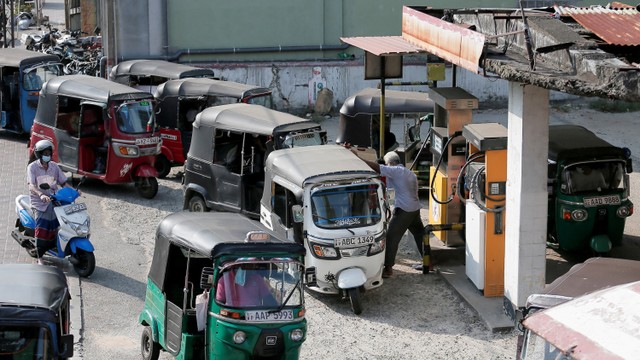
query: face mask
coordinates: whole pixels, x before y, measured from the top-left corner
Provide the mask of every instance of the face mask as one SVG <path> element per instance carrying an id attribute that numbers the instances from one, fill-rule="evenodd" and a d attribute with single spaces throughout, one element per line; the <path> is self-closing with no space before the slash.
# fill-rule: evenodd
<path id="1" fill-rule="evenodd" d="M 47 156 L 46 155 L 42 156 L 42 161 L 46 163 L 47 163 L 51 160 L 51 156 Z"/>

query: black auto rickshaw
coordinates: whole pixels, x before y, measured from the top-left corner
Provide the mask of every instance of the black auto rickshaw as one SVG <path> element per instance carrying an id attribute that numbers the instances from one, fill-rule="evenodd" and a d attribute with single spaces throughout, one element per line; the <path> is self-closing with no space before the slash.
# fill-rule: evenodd
<path id="1" fill-rule="evenodd" d="M 192 124 L 197 113 L 208 107 L 240 102 L 245 103 L 262 105 L 268 108 L 274 108 L 270 89 L 256 86 L 227 81 L 204 78 L 188 78 L 182 79 L 170 80 L 158 86 L 154 95 L 158 102 L 157 120 L 163 141 L 162 146 L 162 153 L 156 158 L 156 168 L 161 179 L 170 172 L 171 167 L 184 164 L 191 140 Z"/>
<path id="2" fill-rule="evenodd" d="M 434 103 L 427 93 L 406 91 L 386 90 L 384 104 L 385 119 L 384 124 L 385 129 L 384 142 L 385 153 L 389 151 L 396 151 L 400 156 L 402 162 L 408 166 L 415 162 L 413 169 L 418 171 L 419 180 L 428 182 L 428 174 L 431 158 L 428 149 L 421 140 L 421 127 L 423 123 L 431 125 Z M 340 116 L 338 129 L 335 143 L 342 144 L 348 143 L 354 146 L 369 148 L 375 152 L 377 158 L 382 158 L 385 154 L 379 154 L 380 144 L 380 89 L 368 88 L 362 90 L 346 99 L 340 110 Z"/>
<path id="3" fill-rule="evenodd" d="M 258 219 L 265 175 L 264 169 L 265 159 L 272 150 L 302 146 L 326 144 L 326 134 L 316 122 L 254 104 L 237 103 L 210 107 L 198 114 L 193 124 L 193 136 L 185 165 L 184 186 L 185 194 L 183 208 L 194 212 L 210 210 L 240 212 L 252 218 Z"/>
<path id="4" fill-rule="evenodd" d="M 554 307 L 598 290 L 632 282 L 640 281 L 640 261 L 624 259 L 598 257 L 589 259 L 582 263 L 576 264 L 565 274 L 559 277 L 547 286 L 541 293 L 533 294 L 528 297 L 521 322 L 538 312 Z M 548 359 L 544 356 L 545 343 L 544 339 L 526 327 L 519 327 L 520 333 L 518 338 L 517 359 Z M 556 335 L 562 335 L 559 327 Z M 553 346 L 545 348 L 550 352 Z M 621 298 L 621 305 L 626 300 Z M 610 311 L 617 312 L 613 307 Z M 574 313 L 572 316 L 578 315 Z"/>
<path id="5" fill-rule="evenodd" d="M 629 174 L 632 170 L 629 150 L 613 146 L 582 126 L 572 125 L 555 125 L 549 127 L 548 208 L 548 244 L 569 251 L 589 250 L 597 254 L 608 253 L 612 247 L 621 245 L 626 219 L 633 214 L 633 205 L 629 198 Z"/>
<path id="6" fill-rule="evenodd" d="M 30 134 L 37 107 L 39 93 L 42 87 L 43 83 L 62 74 L 60 59 L 54 55 L 14 48 L 0 48 L 0 102 L 1 112 L 0 127 L 11 132 Z"/>
<path id="7" fill-rule="evenodd" d="M 73 356 L 74 337 L 70 332 L 70 295 L 65 275 L 61 270 L 55 267 L 32 264 L 1 264 L 0 269 L 0 359 L 67 359 Z"/>
<path id="8" fill-rule="evenodd" d="M 138 321 L 144 326 L 141 341 L 142 359 L 157 360 L 161 349 L 180 359 L 253 359 L 297 359 L 302 344 L 306 338 L 307 327 L 304 304 L 304 247 L 300 244 L 280 240 L 259 223 L 239 214 L 227 213 L 199 213 L 179 212 L 167 216 L 160 222 L 156 234 L 155 249 L 147 283 L 145 304 Z"/>
<path id="9" fill-rule="evenodd" d="M 109 74 L 109 80 L 133 87 L 153 94 L 159 85 L 169 80 L 176 79 L 199 77 L 210 78 L 214 78 L 214 72 L 212 69 L 202 68 L 161 60 L 136 59 L 121 62 L 112 68 Z"/>

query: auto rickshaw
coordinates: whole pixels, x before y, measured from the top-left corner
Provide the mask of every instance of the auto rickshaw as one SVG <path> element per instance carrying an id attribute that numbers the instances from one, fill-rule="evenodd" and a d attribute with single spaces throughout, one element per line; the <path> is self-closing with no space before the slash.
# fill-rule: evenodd
<path id="1" fill-rule="evenodd" d="M 545 287 L 541 293 L 533 294 L 528 297 L 521 322 L 536 313 L 598 290 L 640 280 L 640 261 L 624 259 L 596 257 L 587 259 L 585 262 L 574 265 L 568 272 L 561 276 Z M 519 327 L 520 333 L 518 339 L 517 359 L 538 359 L 539 357 L 533 356 L 533 347 L 540 346 L 540 339 L 527 328 Z"/>
<path id="2" fill-rule="evenodd" d="M 155 165 L 161 179 L 170 173 L 171 167 L 184 164 L 191 140 L 192 124 L 197 113 L 208 107 L 239 102 L 262 105 L 268 108 L 273 108 L 273 104 L 270 90 L 266 88 L 226 81 L 204 78 L 188 78 L 184 79 L 170 80 L 158 86 L 154 95 L 158 103 L 157 121 L 160 128 L 162 140 L 162 153 L 157 157 Z"/>
<path id="3" fill-rule="evenodd" d="M 169 80 L 176 79 L 200 77 L 209 78 L 214 78 L 214 72 L 212 69 L 202 68 L 161 60 L 136 59 L 121 62 L 112 68 L 109 74 L 109 80 L 133 87 L 153 94 L 159 85 Z"/>
<path id="4" fill-rule="evenodd" d="M 632 170 L 629 150 L 613 146 L 582 126 L 570 125 L 554 125 L 549 127 L 548 205 L 548 245 L 568 251 L 589 250 L 597 254 L 607 254 L 612 247 L 621 245 L 626 218 L 633 214 L 633 205 L 629 198 L 629 174 Z"/>
<path id="5" fill-rule="evenodd" d="M 198 114 L 193 124 L 192 140 L 185 165 L 184 186 L 184 201 L 183 208 L 194 212 L 214 210 L 221 211 L 239 212 L 258 220 L 264 180 L 264 161 L 270 152 L 277 149 L 322 144 L 326 143 L 326 134 L 317 123 L 258 105 L 237 103 L 210 107 Z"/>
<path id="6" fill-rule="evenodd" d="M 517 358 L 521 360 L 564 359 L 636 359 L 640 348 L 640 329 L 637 320 L 640 315 L 640 282 L 638 278 L 639 268 L 636 263 L 627 268 L 632 260 L 623 260 L 618 264 L 613 263 L 615 271 L 607 271 L 612 263 L 596 262 L 594 268 L 597 272 L 588 273 L 581 269 L 571 275 L 575 281 L 571 282 L 564 278 L 564 285 L 574 288 L 570 296 L 540 297 L 536 299 L 539 309 L 535 312 L 529 314 L 522 322 L 524 334 L 522 346 L 519 350 Z M 575 288 L 584 285 L 590 286 L 594 278 L 601 286 L 597 288 L 591 286 L 591 290 L 584 292 L 580 291 L 576 292 Z M 621 259 L 606 259 L 606 261 Z M 590 275 L 587 278 L 580 275 Z"/>
<path id="7" fill-rule="evenodd" d="M 47 139 L 53 142 L 55 146 L 53 157 L 62 170 L 100 180 L 108 184 L 125 183 L 133 182 L 139 195 L 149 199 L 154 197 L 158 191 L 157 172 L 154 166 L 155 157 L 160 152 L 161 142 L 158 129 L 155 124 L 154 99 L 151 94 L 100 78 L 83 75 L 58 76 L 43 85 L 30 141 L 30 154 L 34 153 L 32 147 L 41 139 Z"/>
<path id="8" fill-rule="evenodd" d="M 431 158 L 428 148 L 421 138 L 421 128 L 423 124 L 431 125 L 434 108 L 434 102 L 430 99 L 428 94 L 420 92 L 386 90 L 384 104 L 385 118 L 384 124 L 385 130 L 385 153 L 389 151 L 396 151 L 400 156 L 402 163 L 408 167 L 414 164 L 412 170 L 416 171 L 420 183 L 428 183 Z M 379 154 L 380 144 L 380 89 L 368 88 L 362 90 L 346 99 L 340 110 L 340 117 L 336 140 L 337 145 L 347 143 L 360 148 L 368 148 L 376 154 L 371 158 L 382 158 L 385 154 Z"/>
<path id="9" fill-rule="evenodd" d="M 308 277 L 315 278 L 314 285 L 310 285 L 310 289 L 324 294 L 339 294 L 349 299 L 354 313 L 359 315 L 362 311 L 360 296 L 362 291 L 373 289 L 382 285 L 382 274 L 386 241 L 386 226 L 391 213 L 386 201 L 384 185 L 378 174 L 350 150 L 338 145 L 323 145 L 277 150 L 271 153 L 267 159 L 263 193 L 261 202 L 260 219 L 265 226 L 290 240 L 303 244 L 306 250 L 305 263 Z"/>
<path id="10" fill-rule="evenodd" d="M 70 332 L 70 295 L 65 274 L 56 267 L 33 264 L 1 264 L 0 269 L 0 359 L 67 359 L 73 356 L 74 337 Z"/>
<path id="11" fill-rule="evenodd" d="M 60 59 L 54 55 L 14 48 L 0 48 L 0 102 L 1 112 L 0 125 L 5 130 L 21 134 L 29 134 L 32 126 L 37 107 L 39 92 L 43 83 L 62 74 Z"/>
<path id="12" fill-rule="evenodd" d="M 148 277 L 145 304 L 138 321 L 144 326 L 141 339 L 142 359 L 158 359 L 161 349 L 180 359 L 297 359 L 302 344 L 306 338 L 307 324 L 305 317 L 303 278 L 304 270 L 303 266 L 304 248 L 298 244 L 281 240 L 257 222 L 239 214 L 227 213 L 199 213 L 179 212 L 167 216 L 159 224 L 156 234 L 155 250 Z"/>

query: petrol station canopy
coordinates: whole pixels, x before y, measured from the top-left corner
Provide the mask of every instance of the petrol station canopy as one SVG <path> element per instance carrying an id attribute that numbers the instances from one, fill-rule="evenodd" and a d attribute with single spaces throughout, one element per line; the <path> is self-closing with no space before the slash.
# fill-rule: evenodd
<path id="1" fill-rule="evenodd" d="M 560 6 L 520 9 L 434 9 L 430 7 L 410 6 L 403 7 L 402 36 L 390 37 L 364 37 L 342 38 L 344 42 L 379 56 L 414 54 L 425 52 L 435 55 L 450 63 L 486 77 L 498 77 L 506 80 L 528 84 L 581 96 L 591 96 L 640 102 L 639 71 L 640 67 L 640 14 L 635 6 L 614 2 L 606 6 L 574 7 Z"/>

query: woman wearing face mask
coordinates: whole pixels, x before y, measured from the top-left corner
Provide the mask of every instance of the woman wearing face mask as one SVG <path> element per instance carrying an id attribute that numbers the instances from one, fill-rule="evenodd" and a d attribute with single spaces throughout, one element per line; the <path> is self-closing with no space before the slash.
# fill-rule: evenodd
<path id="1" fill-rule="evenodd" d="M 40 140 L 35 144 L 34 153 L 36 160 L 29 164 L 27 168 L 27 181 L 29 186 L 31 207 L 35 216 L 36 224 L 35 234 L 38 258 L 38 263 L 42 264 L 41 258 L 47 250 L 54 248 L 56 245 L 56 237 L 59 224 L 51 203 L 50 195 L 66 184 L 66 177 L 56 163 L 51 160 L 54 147 L 51 141 L 47 140 Z M 49 184 L 49 189 L 43 189 L 39 187 L 44 183 Z"/>

